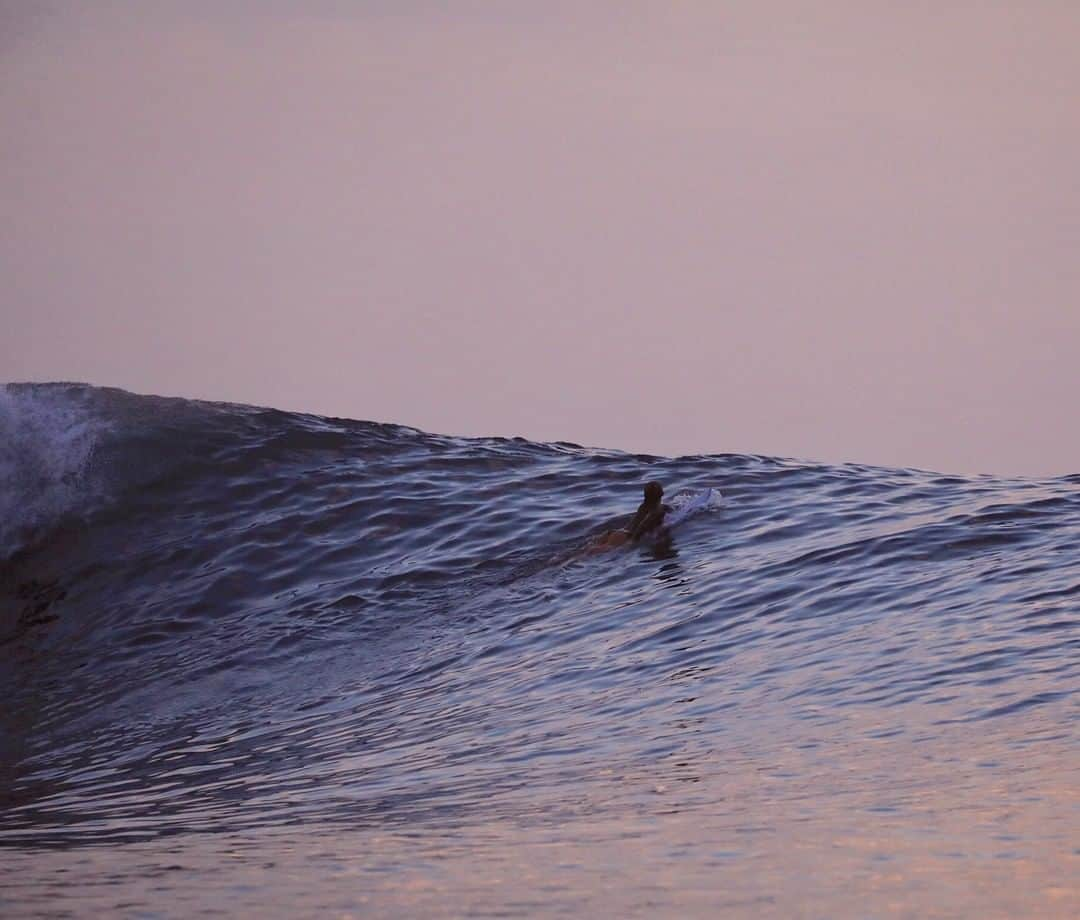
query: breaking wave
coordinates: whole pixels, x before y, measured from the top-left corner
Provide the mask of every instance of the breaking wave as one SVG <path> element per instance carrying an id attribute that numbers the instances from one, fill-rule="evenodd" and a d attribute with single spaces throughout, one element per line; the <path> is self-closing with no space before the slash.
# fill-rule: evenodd
<path id="1" fill-rule="evenodd" d="M 651 870 L 691 874 L 722 851 L 714 871 L 787 871 L 794 851 L 771 841 L 798 839 L 826 866 L 838 851 L 815 850 L 815 841 L 843 839 L 854 814 L 878 823 L 902 875 L 930 848 L 969 853 L 973 826 L 995 821 L 1011 852 L 1039 854 L 1070 819 L 1064 771 L 1076 766 L 1077 611 L 1080 606 L 1080 478 L 1011 480 L 731 455 L 665 458 L 511 439 L 455 439 L 402 427 L 57 384 L 0 389 L 0 691 L 6 701 L 0 739 L 0 844 L 10 849 L 9 873 L 35 863 L 35 853 L 214 836 L 268 841 L 283 833 L 375 835 L 409 867 L 407 833 L 472 835 L 471 866 L 495 865 L 509 842 L 561 839 L 585 865 L 633 827 L 656 844 Z M 661 480 L 677 503 L 711 488 L 724 494 L 661 541 L 598 553 L 595 538 L 626 522 L 647 479 Z M 945 767 L 960 749 L 976 752 L 979 769 Z M 7 876 L 9 903 L 25 906 L 32 894 Z M 610 868 L 631 891 L 651 878 Z M 195 885 L 215 885 L 211 869 L 192 869 Z M 142 877 L 132 855 L 125 891 Z M 1035 808 L 1045 821 L 1013 820 Z M 378 888 L 390 907 L 401 893 Z M 931 806 L 951 817 L 928 821 Z"/>

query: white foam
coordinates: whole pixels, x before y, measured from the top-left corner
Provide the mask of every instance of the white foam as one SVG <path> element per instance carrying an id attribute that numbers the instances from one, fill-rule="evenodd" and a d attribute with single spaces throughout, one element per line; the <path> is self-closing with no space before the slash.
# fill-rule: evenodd
<path id="1" fill-rule="evenodd" d="M 77 390 L 65 388 L 13 387 L 4 384 L 0 389 L 0 560 L 7 558 L 64 517 L 85 512 L 101 498 L 100 485 L 91 481 L 88 472 L 94 452 L 102 436 L 108 429 L 107 423 L 95 414 Z"/>
<path id="2" fill-rule="evenodd" d="M 697 514 L 718 509 L 722 504 L 722 496 L 718 488 L 707 488 L 700 491 L 693 491 L 681 492 L 675 495 L 670 502 L 671 512 L 665 520 L 665 525 L 670 528 Z"/>

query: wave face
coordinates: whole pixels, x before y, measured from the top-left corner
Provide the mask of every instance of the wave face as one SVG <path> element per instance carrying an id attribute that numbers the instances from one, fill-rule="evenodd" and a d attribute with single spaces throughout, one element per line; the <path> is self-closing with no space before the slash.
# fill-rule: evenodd
<path id="1" fill-rule="evenodd" d="M 4 700 L 0 761 L 0 903 L 15 914 L 206 908 L 290 914 L 358 910 L 369 916 L 608 912 L 612 915 L 863 915 L 868 902 L 916 914 L 1064 916 L 1077 908 L 1076 698 L 1080 596 L 1080 478 L 1008 480 L 728 455 L 669 459 L 512 439 L 458 439 L 387 425 L 59 385 L 10 385 L 0 392 L 0 687 Z M 627 520 L 645 479 L 661 479 L 670 495 L 720 488 L 724 503 L 684 522 L 669 543 L 589 553 L 590 540 Z"/>

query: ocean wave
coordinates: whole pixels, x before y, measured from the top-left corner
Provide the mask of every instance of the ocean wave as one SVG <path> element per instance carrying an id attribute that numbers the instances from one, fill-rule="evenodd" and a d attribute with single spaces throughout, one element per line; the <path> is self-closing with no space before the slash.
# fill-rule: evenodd
<path id="1" fill-rule="evenodd" d="M 47 532 L 69 516 L 84 513 L 101 499 L 101 483 L 92 475 L 92 463 L 96 448 L 108 431 L 108 422 L 95 414 L 87 404 L 86 390 L 72 387 L 9 386 L 0 388 L 0 560 L 10 556 L 38 534 Z"/>
<path id="2" fill-rule="evenodd" d="M 1014 772 L 1037 747 L 1047 763 L 1073 763 L 1080 550 L 1078 479 L 1007 480 L 736 455 L 666 458 L 512 439 L 459 439 L 392 425 L 153 397 L 73 385 L 23 385 L 0 391 L 3 561 L 0 565 L 0 690 L 6 700 L 0 761 L 0 845 L 28 848 L 109 844 L 203 833 L 249 834 L 292 827 L 428 828 L 586 815 L 593 822 L 718 813 L 730 788 L 746 789 L 745 771 L 778 771 L 794 791 L 826 776 L 855 807 L 877 808 L 886 788 L 902 788 L 961 743 L 983 752 L 987 789 Z M 676 506 L 710 489 L 723 494 L 663 540 L 593 553 L 598 537 L 626 524 L 647 480 L 662 480 Z M 819 823 L 840 820 L 826 800 L 776 787 L 780 799 L 761 803 L 778 831 L 800 807 Z M 919 751 L 900 773 L 874 751 Z M 854 763 L 874 782 L 840 782 Z"/>

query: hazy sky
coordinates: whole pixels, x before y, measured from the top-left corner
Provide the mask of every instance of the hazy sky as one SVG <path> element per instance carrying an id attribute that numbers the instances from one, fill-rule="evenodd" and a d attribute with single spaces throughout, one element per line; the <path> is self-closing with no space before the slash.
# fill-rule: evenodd
<path id="1" fill-rule="evenodd" d="M 0 380 L 83 380 L 141 391 L 247 402 L 407 424 L 446 433 L 519 435 L 665 453 L 737 451 L 964 471 L 1041 474 L 1080 471 L 1080 7 L 1076 0 L 629 2 L 114 2 L 58 3 L 0 0 Z"/>

